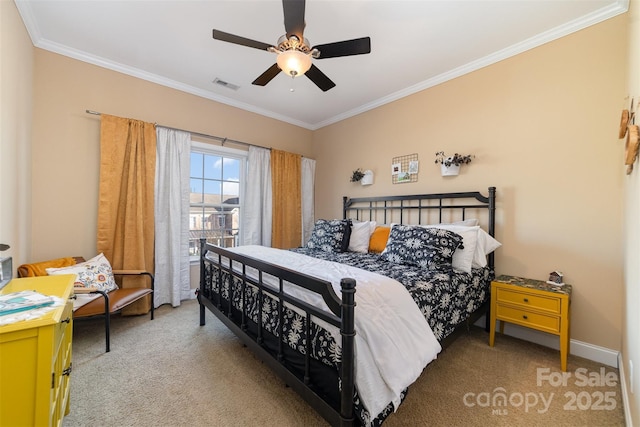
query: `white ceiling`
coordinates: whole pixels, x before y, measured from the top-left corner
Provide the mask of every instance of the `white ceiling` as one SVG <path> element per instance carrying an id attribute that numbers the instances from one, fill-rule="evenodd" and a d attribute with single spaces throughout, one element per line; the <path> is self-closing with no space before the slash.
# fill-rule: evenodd
<path id="1" fill-rule="evenodd" d="M 414 93 L 566 35 L 626 11 L 629 0 L 375 0 L 307 0 L 305 36 L 312 46 L 367 36 L 371 37 L 371 54 L 314 60 L 314 64 L 337 84 L 333 89 L 323 92 L 305 76 L 293 79 L 280 72 L 266 87 L 250 85 L 252 81 L 275 62 L 275 54 L 212 39 L 212 28 L 273 45 L 284 32 L 282 4 L 279 0 L 236 1 L 138 0 L 15 0 L 33 43 L 37 47 L 310 129 L 316 129 Z M 240 87 L 237 91 L 212 83 L 217 78 Z"/>

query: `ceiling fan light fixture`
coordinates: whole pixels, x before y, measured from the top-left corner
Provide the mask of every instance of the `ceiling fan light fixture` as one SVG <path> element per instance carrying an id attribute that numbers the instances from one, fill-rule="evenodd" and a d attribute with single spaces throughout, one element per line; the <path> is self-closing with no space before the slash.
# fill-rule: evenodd
<path id="1" fill-rule="evenodd" d="M 297 50 L 287 50 L 279 53 L 276 60 L 278 67 L 288 75 L 294 77 L 305 74 L 310 68 L 312 64 L 311 58 L 309 55 Z"/>
<path id="2" fill-rule="evenodd" d="M 334 82 L 312 63 L 313 59 L 335 58 L 345 56 L 367 54 L 371 52 L 370 41 L 368 37 L 323 44 L 313 47 L 304 36 L 305 21 L 304 16 L 306 0 L 282 0 L 285 29 L 286 33 L 280 36 L 276 45 L 272 45 L 214 29 L 212 35 L 214 39 L 248 47 L 277 54 L 276 63 L 272 65 L 252 82 L 253 85 L 264 86 L 277 76 L 281 71 L 294 78 L 304 74 L 320 89 L 324 92 L 336 86 Z"/>

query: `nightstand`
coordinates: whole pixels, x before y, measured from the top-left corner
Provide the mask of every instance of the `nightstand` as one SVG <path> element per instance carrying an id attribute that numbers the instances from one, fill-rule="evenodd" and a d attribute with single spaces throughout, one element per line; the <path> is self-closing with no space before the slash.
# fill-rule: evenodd
<path id="1" fill-rule="evenodd" d="M 570 342 L 570 299 L 572 289 L 571 285 L 554 286 L 543 281 L 505 275 L 501 275 L 492 281 L 491 288 L 490 328 L 489 346 L 494 346 L 496 321 L 500 320 L 500 333 L 504 333 L 504 322 L 508 322 L 522 326 L 557 335 L 560 339 L 560 354 L 562 371 L 566 371 Z"/>
<path id="2" fill-rule="evenodd" d="M 0 426 L 59 426 L 63 424 L 63 417 L 70 412 L 70 377 L 72 369 L 72 340 L 73 324 L 72 315 L 73 303 L 70 298 L 73 294 L 75 275 L 58 275 L 12 279 L 0 292 L 4 294 L 27 290 L 35 290 L 45 295 L 51 295 L 62 299 L 65 303 L 35 319 L 21 321 L 0 326 L 0 397 Z"/>

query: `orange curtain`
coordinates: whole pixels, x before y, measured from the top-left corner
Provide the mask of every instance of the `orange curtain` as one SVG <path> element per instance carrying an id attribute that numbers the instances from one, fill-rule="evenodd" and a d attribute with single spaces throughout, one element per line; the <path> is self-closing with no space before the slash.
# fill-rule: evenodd
<path id="1" fill-rule="evenodd" d="M 154 124 L 135 120 L 116 117 L 102 114 L 101 119 L 99 205 L 98 211 L 97 250 L 105 255 L 114 269 L 140 269 L 154 273 L 154 190 L 156 151 L 156 133 Z M 127 315 L 148 313 L 152 302 L 149 296 L 144 299 L 131 305 L 122 312 Z M 142 276 L 122 278 L 122 288 L 149 286 L 148 279 Z"/>
<path id="2" fill-rule="evenodd" d="M 296 154 L 272 149 L 271 154 L 272 188 L 272 248 L 291 248 L 300 246 L 302 229 L 301 208 L 301 156 Z"/>

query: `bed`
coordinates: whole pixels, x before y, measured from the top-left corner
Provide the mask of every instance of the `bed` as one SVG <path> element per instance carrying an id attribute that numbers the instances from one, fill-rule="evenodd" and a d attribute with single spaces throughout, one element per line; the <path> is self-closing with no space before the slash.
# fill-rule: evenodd
<path id="1" fill-rule="evenodd" d="M 358 198 L 343 198 L 343 219 L 317 221 L 311 238 L 305 247 L 287 250 L 249 246 L 222 248 L 201 240 L 199 303 L 200 307 L 200 324 L 204 326 L 207 309 L 217 316 L 250 349 L 333 426 L 381 425 L 403 400 L 410 385 L 439 351 L 488 311 L 489 286 L 494 274 L 494 250 L 500 245 L 495 239 L 495 187 L 489 187 L 487 197 L 478 191 L 419 195 Z M 424 246 L 435 245 L 437 250 L 423 250 Z"/>

